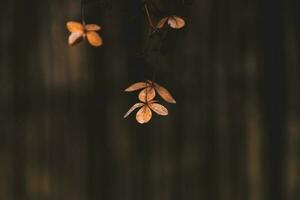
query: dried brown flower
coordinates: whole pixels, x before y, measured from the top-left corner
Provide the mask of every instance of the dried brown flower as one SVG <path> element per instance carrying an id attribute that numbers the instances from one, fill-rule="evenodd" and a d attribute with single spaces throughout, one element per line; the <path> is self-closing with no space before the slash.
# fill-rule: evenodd
<path id="1" fill-rule="evenodd" d="M 152 111 L 153 111 L 159 115 L 165 116 L 168 115 L 168 110 L 162 105 L 157 103 L 157 101 L 153 100 L 150 101 L 142 102 L 134 104 L 124 116 L 125 119 L 129 114 L 135 110 L 135 109 L 140 108 L 138 112 L 136 114 L 136 119 L 141 125 L 150 121 L 152 117 Z"/>
<path id="2" fill-rule="evenodd" d="M 185 22 L 183 18 L 173 15 L 169 16 L 163 18 L 157 23 L 156 27 L 157 29 L 161 29 L 165 27 L 167 26 L 165 25 L 167 25 L 174 29 L 180 29 L 184 27 L 185 26 Z"/>
<path id="3" fill-rule="evenodd" d="M 143 89 L 139 94 L 139 100 L 144 101 L 149 101 L 155 98 L 155 90 L 166 102 L 171 103 L 176 103 L 175 99 L 173 98 L 171 94 L 167 89 L 160 85 L 152 81 L 148 80 L 145 82 L 138 82 L 133 84 L 126 89 L 125 90 L 126 92 L 130 92 L 138 90 Z"/>
<path id="4" fill-rule="evenodd" d="M 170 103 L 176 103 L 175 99 L 171 96 L 170 92 L 165 88 L 154 82 L 149 80 L 148 80 L 144 82 L 138 82 L 131 85 L 126 89 L 124 90 L 127 92 L 131 92 L 139 90 L 141 90 L 139 93 L 138 98 L 141 102 L 134 104 L 125 115 L 124 118 L 126 118 L 129 114 L 135 110 L 135 109 L 140 108 L 136 114 L 136 120 L 141 124 L 149 122 L 152 117 L 152 111 L 153 111 L 159 115 L 163 116 L 168 115 L 168 110 L 162 105 L 156 102 L 159 102 L 155 100 L 154 100 L 156 93 L 156 92 L 166 101 Z"/>
<path id="5" fill-rule="evenodd" d="M 90 24 L 84 25 L 78 22 L 70 21 L 68 22 L 67 23 L 67 28 L 70 32 L 71 33 L 68 39 L 68 44 L 70 45 L 74 45 L 78 43 L 84 39 L 87 38 L 88 42 L 93 46 L 98 47 L 102 45 L 103 44 L 103 40 L 102 39 L 96 31 L 98 31 L 102 28 L 101 27 L 95 24 Z"/>

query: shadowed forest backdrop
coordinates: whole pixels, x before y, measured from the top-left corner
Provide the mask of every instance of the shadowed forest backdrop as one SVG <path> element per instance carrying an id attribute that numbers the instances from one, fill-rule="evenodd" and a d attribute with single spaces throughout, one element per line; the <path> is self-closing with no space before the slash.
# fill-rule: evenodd
<path id="1" fill-rule="evenodd" d="M 68 0 L 2 0 L 0 16 L 1 27 L 0 36 L 0 200 L 7 200 L 149 200 L 271 200 L 278 199 L 295 200 L 300 198 L 300 96 L 299 92 L 300 0 L 196 0 L 192 1 L 172 0 L 154 0 L 161 9 L 186 18 L 187 26 L 182 30 L 168 32 L 163 44 L 156 38 L 147 39 L 147 25 L 141 0 L 124 1 L 110 0 L 109 6 L 93 1 L 87 0 L 86 17 L 87 22 L 100 24 L 104 45 L 96 49 L 85 43 L 72 47 L 67 46 L 68 33 L 65 22 L 72 20 L 80 21 L 80 1 Z M 156 81 L 170 90 L 177 101 L 176 105 L 169 105 L 169 117 L 154 116 L 150 123 L 140 126 L 132 116 L 124 120 L 123 116 L 137 98 L 122 91 L 131 83 L 151 78 L 154 70 L 156 74 Z M 150 51 L 142 53 L 148 43 Z"/>

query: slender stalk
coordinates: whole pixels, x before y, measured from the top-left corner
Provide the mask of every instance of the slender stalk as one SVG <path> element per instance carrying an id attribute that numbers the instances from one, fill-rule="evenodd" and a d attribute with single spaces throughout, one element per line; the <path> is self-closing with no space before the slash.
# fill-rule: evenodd
<path id="1" fill-rule="evenodd" d="M 86 22 L 85 21 L 85 0 L 81 0 L 81 17 L 82 23 L 85 27 Z"/>
<path id="2" fill-rule="evenodd" d="M 144 6 L 147 18 L 149 24 L 152 29 L 156 29 L 154 25 L 153 24 L 150 14 L 148 7 L 148 5 L 147 0 L 144 1 Z"/>

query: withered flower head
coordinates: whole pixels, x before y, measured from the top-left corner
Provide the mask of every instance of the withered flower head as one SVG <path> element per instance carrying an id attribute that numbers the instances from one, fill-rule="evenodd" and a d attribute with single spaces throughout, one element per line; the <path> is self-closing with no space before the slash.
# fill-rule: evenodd
<path id="1" fill-rule="evenodd" d="M 129 92 L 136 91 L 142 89 L 143 89 L 139 94 L 139 99 L 142 101 L 147 95 L 147 101 L 154 99 L 156 91 L 166 102 L 171 103 L 176 103 L 175 99 L 173 98 L 171 94 L 167 89 L 152 81 L 148 80 L 145 82 L 138 82 L 133 84 L 126 89 L 125 88 L 125 92 Z"/>
<path id="2" fill-rule="evenodd" d="M 88 41 L 92 46 L 97 47 L 101 46 L 103 44 L 103 40 L 102 39 L 96 31 L 98 31 L 102 28 L 101 27 L 95 24 L 88 24 L 84 25 L 78 22 L 70 21 L 68 22 L 67 23 L 67 28 L 70 32 L 71 33 L 68 39 L 68 44 L 70 45 L 74 45 L 78 43 L 83 39 L 87 38 Z"/>
<path id="3" fill-rule="evenodd" d="M 173 15 L 169 16 L 163 18 L 157 23 L 156 27 L 157 29 L 161 29 L 165 27 L 167 26 L 165 25 L 167 25 L 174 29 L 180 29 L 184 27 L 185 26 L 185 22 L 183 18 Z"/>
<path id="4" fill-rule="evenodd" d="M 152 117 L 152 110 L 159 115 L 165 116 L 168 115 L 168 110 L 162 105 L 157 103 L 157 101 L 153 100 L 147 102 L 147 101 L 134 104 L 124 116 L 125 119 L 129 114 L 135 110 L 135 109 L 140 108 L 138 112 L 136 114 L 136 119 L 141 125 L 150 121 Z"/>
<path id="5" fill-rule="evenodd" d="M 166 101 L 170 103 L 176 103 L 175 99 L 171 96 L 170 92 L 165 88 L 154 82 L 149 80 L 145 81 L 147 82 L 138 82 L 133 84 L 126 89 L 124 90 L 127 92 L 131 92 L 139 90 L 142 90 L 139 92 L 138 99 L 142 102 L 134 104 L 125 115 L 124 118 L 126 118 L 129 114 L 135 110 L 135 109 L 140 108 L 138 112 L 136 114 L 136 120 L 141 124 L 149 122 L 152 117 L 152 111 L 153 111 L 159 115 L 163 116 L 168 115 L 168 110 L 162 105 L 157 102 L 159 101 L 154 100 L 156 93 L 156 92 Z"/>

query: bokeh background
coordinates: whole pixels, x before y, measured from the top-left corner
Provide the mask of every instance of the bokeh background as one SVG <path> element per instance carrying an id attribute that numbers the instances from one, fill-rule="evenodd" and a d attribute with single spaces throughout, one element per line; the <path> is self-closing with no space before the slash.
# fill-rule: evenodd
<path id="1" fill-rule="evenodd" d="M 108 1 L 87 0 L 86 21 L 102 25 L 100 33 L 104 40 L 104 45 L 98 49 L 83 43 L 71 48 L 67 44 L 68 32 L 65 25 L 68 20 L 80 20 L 80 0 L 1 0 L 0 28 L 0 200 L 171 200 L 298 200 L 300 196 L 300 96 L 299 92 L 300 0 L 153 0 L 163 12 L 152 12 L 155 22 L 166 13 L 173 13 L 185 18 L 188 24 L 183 30 L 166 32 L 162 40 L 158 37 L 148 38 L 146 21 L 141 0 L 121 1 L 114 0 Z M 170 90 L 177 101 L 177 105 L 167 105 L 170 115 L 166 117 L 154 116 L 149 124 L 139 125 L 134 118 L 134 114 L 124 120 L 123 115 L 137 99 L 136 94 L 127 94 L 122 91 L 133 82 L 150 79 L 155 71 L 156 81 Z"/>

